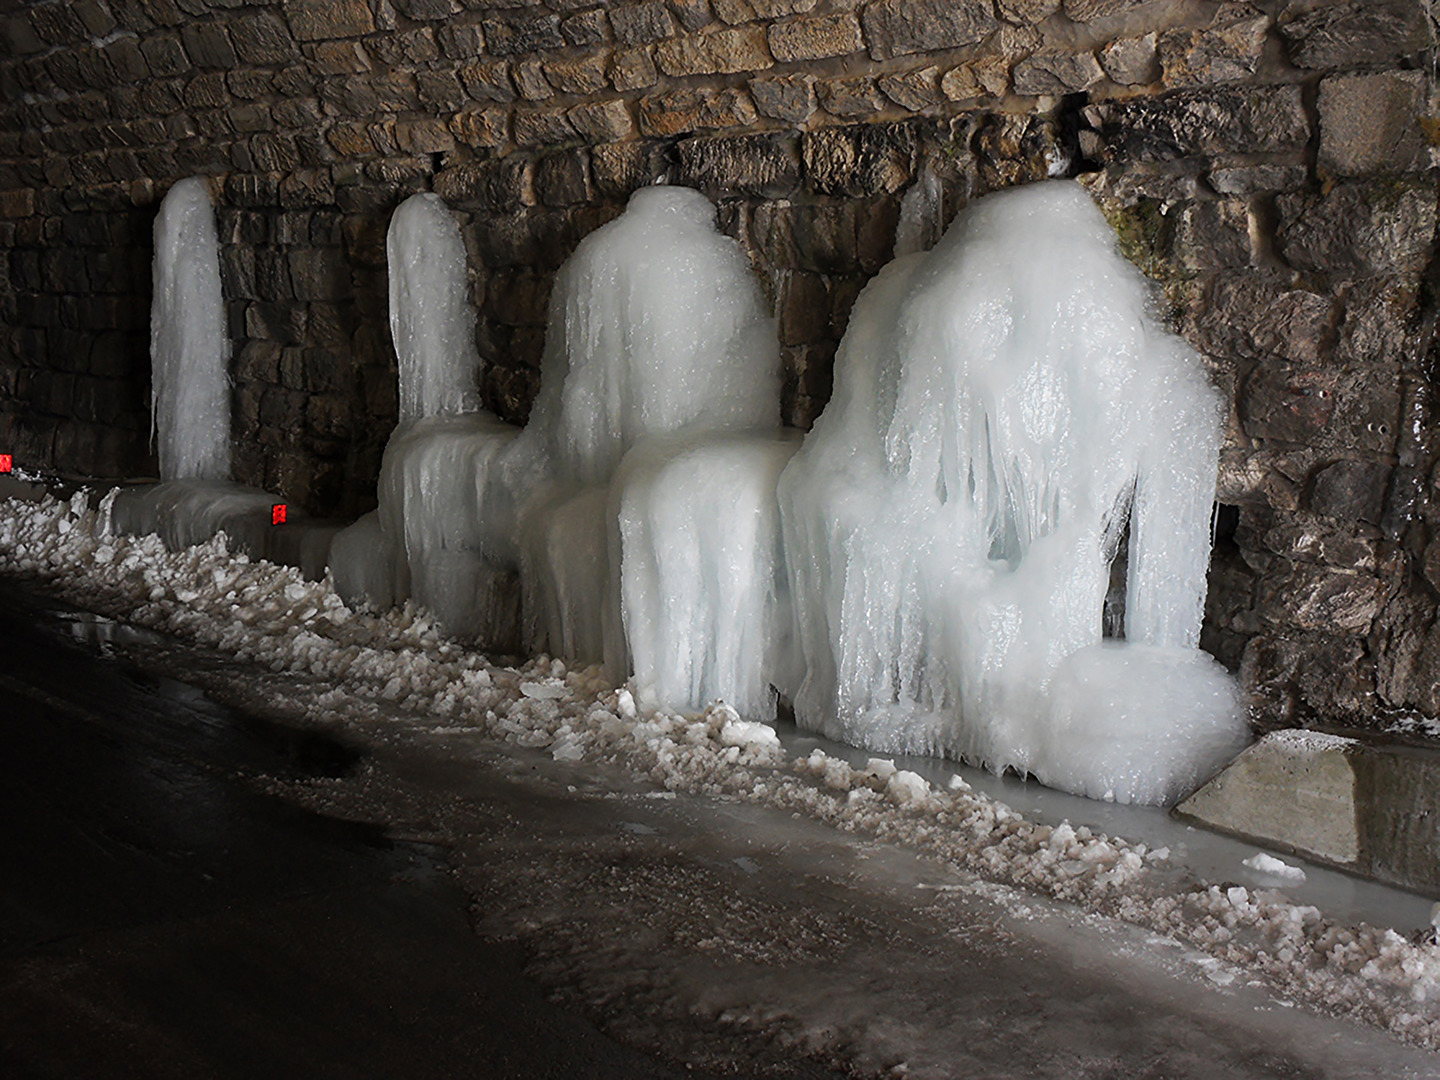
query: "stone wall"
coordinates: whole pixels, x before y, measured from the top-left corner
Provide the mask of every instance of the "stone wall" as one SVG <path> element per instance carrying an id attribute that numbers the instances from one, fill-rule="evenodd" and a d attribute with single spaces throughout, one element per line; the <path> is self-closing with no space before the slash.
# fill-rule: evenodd
<path id="1" fill-rule="evenodd" d="M 1423 0 L 621 0 L 280 0 L 0 0 L 0 266 L 0 436 L 20 459 L 102 476 L 154 469 L 147 443 L 149 228 L 159 198 L 174 180 L 198 172 L 214 178 L 235 355 L 236 475 L 319 511 L 349 514 L 365 508 L 396 409 L 394 362 L 385 321 L 384 232 L 390 211 L 411 191 L 436 190 L 460 213 L 471 256 L 487 405 L 521 421 L 534 394 L 550 279 L 581 237 L 619 212 L 631 190 L 659 179 L 700 187 L 719 203 L 721 226 L 745 244 L 776 305 L 786 368 L 785 419 L 807 427 L 828 399 L 833 354 L 857 291 L 892 255 L 897 224 L 928 241 L 968 198 L 1057 173 L 1082 177 L 1105 206 L 1127 251 L 1156 281 L 1171 321 L 1199 347 L 1231 401 L 1206 646 L 1245 675 L 1266 725 L 1300 721 L 1376 725 L 1414 711 L 1440 716 L 1440 499 L 1434 467 L 1436 136 L 1431 15 Z"/>

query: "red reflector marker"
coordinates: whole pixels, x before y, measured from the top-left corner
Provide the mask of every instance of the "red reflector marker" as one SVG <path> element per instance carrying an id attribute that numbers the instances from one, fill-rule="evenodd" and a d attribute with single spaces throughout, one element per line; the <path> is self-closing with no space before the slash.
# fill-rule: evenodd
<path id="1" fill-rule="evenodd" d="M 287 504 L 272 504 L 272 525 L 280 525 L 286 523 L 287 508 Z"/>
<path id="2" fill-rule="evenodd" d="M 11 473 L 13 464 L 12 459 L 12 455 L 8 454 L 0 454 L 0 473 Z"/>

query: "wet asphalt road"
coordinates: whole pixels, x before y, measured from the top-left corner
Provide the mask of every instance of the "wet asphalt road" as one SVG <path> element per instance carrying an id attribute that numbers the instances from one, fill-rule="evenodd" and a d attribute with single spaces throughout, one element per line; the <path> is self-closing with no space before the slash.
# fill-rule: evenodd
<path id="1" fill-rule="evenodd" d="M 607 1038 L 585 1019 L 554 1006 L 524 971 L 521 947 L 485 942 L 471 931 L 466 897 L 443 869 L 443 852 L 413 843 L 392 843 L 377 829 L 313 815 L 259 793 L 236 778 L 239 772 L 289 777 L 336 775 L 353 767 L 357 753 L 338 743 L 215 706 L 189 687 L 149 675 L 73 640 L 47 604 L 0 585 L 0 1077 L 37 1077 L 675 1077 L 701 1074 L 651 1059 Z"/>

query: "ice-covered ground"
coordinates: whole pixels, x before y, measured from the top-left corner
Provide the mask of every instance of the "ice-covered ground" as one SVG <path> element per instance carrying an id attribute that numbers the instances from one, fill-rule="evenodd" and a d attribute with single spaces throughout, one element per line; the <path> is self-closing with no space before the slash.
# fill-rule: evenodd
<path id="1" fill-rule="evenodd" d="M 297 679 L 310 688 L 293 703 L 314 721 L 351 726 L 381 710 L 412 725 L 418 738 L 466 740 L 469 746 L 513 744 L 547 753 L 555 770 L 621 769 L 659 794 L 677 792 L 686 806 L 712 806 L 715 816 L 784 812 L 800 817 L 795 843 L 859 834 L 906 854 L 943 893 L 1000 904 L 1011 920 L 1076 904 L 1090 926 L 1109 926 L 1113 949 L 1170 952 L 1225 994 L 1250 994 L 1383 1028 L 1407 1042 L 1432 1049 L 1440 1044 L 1440 948 L 1412 941 L 1425 906 L 1410 904 L 1394 923 L 1360 921 L 1291 898 L 1306 887 L 1264 860 L 1241 866 L 1254 849 L 1237 849 L 1233 867 L 1197 882 L 1176 865 L 1175 853 L 1033 812 L 1020 813 L 957 776 L 938 784 L 887 760 L 853 761 L 810 744 L 784 745 L 770 727 L 744 720 L 723 704 L 689 717 L 652 707 L 628 688 L 608 685 L 596 668 L 572 671 L 544 657 L 510 669 L 448 642 L 413 607 L 377 614 L 347 609 L 327 583 L 227 552 L 222 538 L 173 554 L 157 538 L 110 535 L 108 505 L 82 493 L 67 501 L 19 497 L 0 502 L 0 571 L 45 582 L 73 602 Z M 900 1030 L 864 1024 L 866 985 L 854 985 L 843 1005 L 798 983 L 789 998 L 777 985 L 716 987 L 708 1000 L 728 1001 L 734 1023 L 800 1027 L 807 1045 L 829 1037 L 852 1040 L 856 1059 L 877 1067 L 903 1059 L 904 1042 L 930 1023 L 942 1058 L 945 1017 L 912 1016 Z M 725 948 L 744 952 L 745 919 L 720 910 L 713 919 Z M 623 922 L 605 948 L 643 950 L 648 939 Z M 916 1054 L 910 1075 L 942 1074 Z M 807 946 L 819 957 L 836 944 L 822 934 Z M 625 884 L 629 890 L 665 889 L 664 881 Z M 533 918 L 548 919 L 543 898 L 537 890 Z M 1394 1075 L 1425 1075 L 1415 1060 Z M 885 968 L 883 947 L 872 965 L 876 980 Z M 547 870 L 531 866 L 539 890 Z"/>

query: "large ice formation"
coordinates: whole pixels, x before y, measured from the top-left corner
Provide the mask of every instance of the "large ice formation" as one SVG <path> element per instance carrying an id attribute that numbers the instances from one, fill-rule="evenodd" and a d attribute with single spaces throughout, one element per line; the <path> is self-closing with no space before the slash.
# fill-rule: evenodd
<path id="1" fill-rule="evenodd" d="M 223 480 L 229 477 L 230 405 L 228 367 L 230 352 L 220 280 L 218 239 L 208 184 L 204 178 L 195 177 L 176 182 L 163 200 L 154 227 L 153 295 L 151 320 L 152 394 L 152 432 L 156 439 L 162 480 Z"/>
<path id="2" fill-rule="evenodd" d="M 833 399 L 779 482 L 785 544 L 805 672 L 795 705 L 802 725 L 883 752 L 951 754 L 1000 770 L 1009 767 L 1070 791 L 1122 801 L 1161 802 L 1176 798 L 1243 746 L 1247 735 L 1236 687 L 1228 675 L 1198 649 L 1219 433 L 1219 402 L 1192 350 L 1149 318 L 1145 280 L 1116 252 L 1113 233 L 1083 188 L 1058 180 L 991 195 L 968 207 L 932 251 L 897 259 L 862 292 L 837 358 Z M 1102 641 L 1102 610 L 1113 560 L 1129 535 L 1123 641 Z"/>
<path id="3" fill-rule="evenodd" d="M 463 295 L 464 256 L 455 222 L 433 196 L 416 196 L 398 210 L 390 231 L 392 318 L 402 391 L 402 420 L 384 452 L 377 512 L 341 533 L 332 548 L 331 571 L 343 596 L 385 604 L 410 598 L 435 613 L 447 630 L 500 648 L 523 644 L 573 659 L 606 661 L 617 679 L 634 674 L 640 686 L 671 707 L 702 707 L 718 696 L 754 714 L 773 714 L 772 683 L 793 684 L 791 637 L 774 482 L 798 443 L 778 432 L 778 351 L 773 324 L 742 249 L 715 229 L 713 204 L 690 189 L 659 187 L 638 191 L 623 215 L 586 238 L 560 271 L 552 293 L 539 396 L 523 432 L 473 409 L 473 317 Z M 523 584 L 524 620 L 518 614 L 515 573 Z"/>
<path id="4" fill-rule="evenodd" d="M 788 651 L 789 627 L 773 482 L 796 445 L 778 433 L 779 365 L 774 323 L 741 247 L 715 229 L 713 204 L 692 189 L 658 186 L 637 191 L 623 215 L 586 238 L 561 270 L 552 295 L 539 396 L 525 431 L 503 466 L 507 480 L 496 487 L 519 508 L 517 531 L 530 646 L 585 659 L 604 659 L 615 677 L 630 674 L 667 706 L 699 708 L 717 696 L 762 715 L 774 711 L 769 684 Z"/>
<path id="5" fill-rule="evenodd" d="M 475 315 L 468 297 L 465 249 L 456 220 L 438 196 L 424 192 L 405 200 L 393 215 L 387 236 L 391 331 L 398 364 L 401 420 L 386 446 L 379 480 L 378 509 L 339 534 L 331 546 L 330 569 L 338 591 L 349 601 L 366 600 L 380 607 L 410 599 L 431 611 L 448 632 L 500 649 L 514 649 L 519 598 L 513 572 L 484 557 L 482 542 L 487 523 L 481 511 L 479 486 L 496 456 L 510 444 L 518 430 L 479 410 L 476 383 L 481 364 L 474 337 Z"/>
<path id="6" fill-rule="evenodd" d="M 154 291 L 151 316 L 152 424 L 156 437 L 162 483 L 127 487 L 116 495 L 109 521 L 116 533 L 157 533 L 172 550 L 180 550 L 225 531 L 233 548 L 257 557 L 295 565 L 314 578 L 324 572 L 333 526 L 307 521 L 296 511 L 288 529 L 273 529 L 271 509 L 281 498 L 228 480 L 230 447 L 229 342 L 226 330 L 216 227 L 207 180 L 197 177 L 175 183 L 162 202 L 155 224 Z"/>

